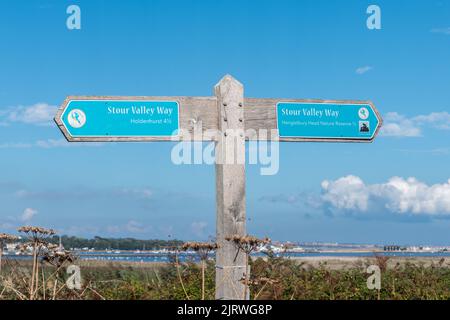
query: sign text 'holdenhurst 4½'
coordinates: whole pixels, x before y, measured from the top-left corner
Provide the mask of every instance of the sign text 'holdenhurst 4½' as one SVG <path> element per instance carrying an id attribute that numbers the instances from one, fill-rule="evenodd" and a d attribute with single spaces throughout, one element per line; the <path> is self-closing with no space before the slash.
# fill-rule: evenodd
<path id="1" fill-rule="evenodd" d="M 135 100 L 70 100 L 61 115 L 61 121 L 70 135 L 75 138 L 90 137 L 169 137 L 178 134 L 179 126 L 179 104 L 175 101 L 157 101 Z"/>

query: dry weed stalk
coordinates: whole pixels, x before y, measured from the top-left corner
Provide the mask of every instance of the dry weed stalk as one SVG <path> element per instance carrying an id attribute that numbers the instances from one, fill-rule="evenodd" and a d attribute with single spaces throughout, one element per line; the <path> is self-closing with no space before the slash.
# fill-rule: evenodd
<path id="1" fill-rule="evenodd" d="M 245 273 L 243 278 L 244 284 L 244 294 L 243 299 L 245 300 L 247 297 L 247 292 L 249 284 L 249 278 L 248 274 L 250 254 L 261 246 L 269 243 L 272 241 L 268 238 L 260 239 L 253 236 L 248 235 L 244 236 L 236 235 L 232 235 L 225 238 L 225 240 L 232 242 L 238 250 L 236 254 L 235 259 L 236 259 L 238 255 L 241 250 L 246 254 L 246 258 Z"/>
<path id="2" fill-rule="evenodd" d="M 178 279 L 180 283 L 184 293 L 187 300 L 190 300 L 190 298 L 185 287 L 181 273 L 180 267 L 179 256 L 180 249 L 181 249 L 179 245 L 175 245 L 173 246 L 167 246 L 166 248 L 174 252 L 173 257 L 174 255 L 174 263 L 176 268 Z M 157 271 L 153 270 L 158 281 L 156 284 L 157 284 L 158 288 L 160 288 L 161 281 Z"/>
<path id="3" fill-rule="evenodd" d="M 262 286 L 261 288 L 254 297 L 254 300 L 257 300 L 261 293 L 263 292 L 267 285 L 272 285 L 272 286 L 279 283 L 280 281 L 272 279 L 265 277 L 260 277 L 257 279 L 253 280 L 249 280 L 248 285 L 250 285 L 257 286 L 261 284 Z M 245 280 L 244 278 L 243 281 Z"/>
<path id="4" fill-rule="evenodd" d="M 186 251 L 188 250 L 192 250 L 197 253 L 201 261 L 201 265 L 202 287 L 202 300 L 205 300 L 205 276 L 206 262 L 210 253 L 213 251 L 215 251 L 218 247 L 217 243 L 203 242 L 187 242 L 182 245 L 182 250 Z"/>
<path id="5" fill-rule="evenodd" d="M 16 236 L 4 233 L 1 233 L 0 236 L 0 273 L 1 275 L 2 267 L 2 263 L 3 249 L 6 244 L 14 241 L 18 240 L 18 236 L 17 238 Z"/>
<path id="6" fill-rule="evenodd" d="M 48 249 L 43 255 L 42 262 L 46 262 L 55 267 L 59 269 L 66 263 L 73 263 L 76 259 L 76 258 L 70 251 L 66 250 L 60 250 L 59 246 L 57 246 L 53 244 L 49 245 L 47 249 Z"/>
<path id="7" fill-rule="evenodd" d="M 39 257 L 43 252 L 43 249 L 47 247 L 48 243 L 47 238 L 57 233 L 52 229 L 48 229 L 40 227 L 28 226 L 23 226 L 18 229 L 19 232 L 27 234 L 28 240 L 29 241 L 23 244 L 21 250 L 24 251 L 30 246 L 32 247 L 32 256 L 33 260 L 32 267 L 32 275 L 30 280 L 29 297 L 30 300 L 34 300 L 36 294 L 38 289 L 39 277 L 39 265 L 38 261 Z"/>
<path id="8" fill-rule="evenodd" d="M 388 259 L 389 261 L 390 257 L 382 255 L 376 254 L 375 254 L 375 260 L 378 267 L 380 268 L 381 272 L 387 271 L 386 270 L 388 266 Z"/>

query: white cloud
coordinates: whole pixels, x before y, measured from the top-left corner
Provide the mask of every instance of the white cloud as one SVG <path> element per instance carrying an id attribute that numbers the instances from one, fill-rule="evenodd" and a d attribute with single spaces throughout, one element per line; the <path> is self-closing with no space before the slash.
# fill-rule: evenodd
<path id="1" fill-rule="evenodd" d="M 0 144 L 0 149 L 15 149 L 34 148 L 32 147 L 48 149 L 55 148 L 80 147 L 94 147 L 103 146 L 103 143 L 95 142 L 86 143 L 80 142 L 69 142 L 63 138 L 59 139 L 54 139 L 38 140 L 32 143 L 22 142 L 8 142 Z"/>
<path id="2" fill-rule="evenodd" d="M 444 130 L 450 130 L 450 113 L 446 112 L 433 112 L 427 115 L 420 115 L 413 118 L 412 120 L 418 124 L 428 124 L 433 126 L 434 128 Z"/>
<path id="3" fill-rule="evenodd" d="M 90 225 L 84 226 L 80 226 L 74 225 L 64 228 L 58 228 L 58 233 L 61 234 L 65 234 L 70 235 L 79 236 L 83 234 L 96 235 L 98 234 L 100 230 L 98 227 Z"/>
<path id="4" fill-rule="evenodd" d="M 431 30 L 431 32 L 436 33 L 442 33 L 440 34 L 450 35 L 450 27 L 446 27 L 448 28 L 436 28 Z"/>
<path id="5" fill-rule="evenodd" d="M 29 222 L 38 212 L 38 211 L 32 208 L 26 208 L 23 212 L 20 217 L 20 220 L 23 222 Z"/>
<path id="6" fill-rule="evenodd" d="M 36 141 L 35 146 L 42 148 L 46 148 L 65 147 L 70 147 L 71 145 L 69 142 L 64 139 L 48 139 L 46 140 L 40 140 Z"/>
<path id="7" fill-rule="evenodd" d="M 154 194 L 152 190 L 148 188 L 135 188 L 131 189 L 125 188 L 123 188 L 119 190 L 118 189 L 117 194 L 125 196 L 130 196 L 135 198 L 148 200 L 153 198 Z"/>
<path id="8" fill-rule="evenodd" d="M 421 129 L 413 126 L 408 127 L 403 124 L 399 123 L 386 123 L 382 128 L 381 134 L 384 136 L 399 137 L 418 137 L 422 136 Z"/>
<path id="9" fill-rule="evenodd" d="M 118 233 L 120 232 L 120 228 L 121 227 L 117 226 L 111 225 L 113 226 L 108 226 L 106 227 L 106 231 L 109 233 Z"/>
<path id="10" fill-rule="evenodd" d="M 68 142 L 66 139 L 62 138 L 60 139 L 55 139 L 39 140 L 35 142 L 35 146 L 37 147 L 44 148 L 51 148 L 70 147 L 92 147 L 103 146 L 103 143 L 93 142 L 85 143 L 87 142 Z"/>
<path id="11" fill-rule="evenodd" d="M 125 230 L 131 233 L 143 233 L 147 232 L 150 228 L 134 220 L 130 220 L 125 226 Z"/>
<path id="12" fill-rule="evenodd" d="M 329 203 L 339 209 L 354 209 L 362 211 L 367 211 L 369 194 L 366 192 L 364 182 L 358 177 L 350 175 L 333 181 L 326 180 L 321 183 L 323 193 L 322 197 L 323 201 Z"/>
<path id="13" fill-rule="evenodd" d="M 58 107 L 44 103 L 39 103 L 29 106 L 20 106 L 12 107 L 8 108 L 6 112 L 3 113 L 3 117 L 5 117 L 6 121 L 13 122 L 19 122 L 28 124 L 43 125 L 50 125 L 54 116 L 55 116 Z"/>
<path id="14" fill-rule="evenodd" d="M 447 182 L 440 184 L 428 185 L 420 181 L 413 177 L 406 179 L 399 177 L 393 177 L 385 183 L 379 184 L 368 185 L 363 182 L 361 178 L 351 175 L 332 181 L 325 180 L 322 184 L 322 199 L 323 203 L 336 211 L 347 211 L 366 212 L 381 207 L 390 212 L 395 213 L 404 214 L 408 213 L 417 215 L 450 216 L 450 178 Z"/>
<path id="15" fill-rule="evenodd" d="M 442 148 L 423 149 L 396 149 L 399 151 L 406 152 L 404 153 L 421 154 L 429 154 L 439 156 L 445 155 L 449 155 L 450 153 L 450 148 L 446 147 L 440 147 Z"/>
<path id="16" fill-rule="evenodd" d="M 381 129 L 381 135 L 385 136 L 404 137 L 418 137 L 422 136 L 422 127 L 427 126 L 440 130 L 450 130 L 450 113 L 445 111 L 441 112 L 435 112 L 425 115 L 420 115 L 409 118 L 396 112 L 389 112 L 384 115 L 384 123 Z"/>
<path id="17" fill-rule="evenodd" d="M 204 236 L 206 228 L 207 228 L 208 224 L 205 222 L 203 221 L 199 221 L 201 222 L 195 222 L 191 223 L 191 230 L 196 236 L 200 237 Z"/>
<path id="18" fill-rule="evenodd" d="M 144 233 L 149 232 L 153 229 L 151 228 L 153 227 L 145 225 L 135 220 L 129 220 L 127 223 L 119 225 L 109 225 L 105 227 L 106 232 L 110 234 L 130 233 L 133 234 L 140 234 Z"/>
<path id="19" fill-rule="evenodd" d="M 422 135 L 421 127 L 411 119 L 406 118 L 405 116 L 401 115 L 396 112 L 390 112 L 384 115 L 384 123 L 381 129 L 380 133 L 384 136 L 407 137 L 418 137 Z"/>
<path id="20" fill-rule="evenodd" d="M 138 200 L 145 202 L 155 199 L 154 191 L 148 187 L 130 188 L 105 188 L 95 189 L 88 187 L 80 187 L 73 189 L 65 189 L 57 188 L 59 189 L 36 190 L 29 190 L 21 186 L 13 192 L 13 195 L 21 199 L 30 199 L 59 200 L 72 199 L 76 198 L 84 201 L 88 199 L 111 198 L 116 199 L 123 198 L 135 201 Z"/>
<path id="21" fill-rule="evenodd" d="M 370 66 L 361 66 L 363 67 L 358 67 L 355 71 L 355 73 L 361 75 L 366 73 L 372 70 L 374 68 Z"/>
<path id="22" fill-rule="evenodd" d="M 3 230 L 12 230 L 16 231 L 16 229 L 14 225 L 10 223 L 6 222 L 4 223 L 0 222 L 0 228 Z"/>
<path id="23" fill-rule="evenodd" d="M 0 149 L 19 149 L 30 148 L 34 145 L 33 144 L 17 142 L 7 142 L 5 143 L 1 143 L 0 145 Z"/>

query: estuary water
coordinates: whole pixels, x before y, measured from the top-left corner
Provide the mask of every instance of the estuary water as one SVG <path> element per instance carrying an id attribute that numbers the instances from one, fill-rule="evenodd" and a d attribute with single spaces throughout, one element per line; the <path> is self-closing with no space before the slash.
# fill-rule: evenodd
<path id="1" fill-rule="evenodd" d="M 159 262 L 161 263 L 175 261 L 176 257 L 174 253 L 156 253 L 148 252 L 138 253 L 131 251 L 123 251 L 119 252 L 75 252 L 76 256 L 83 260 L 139 262 Z M 296 252 L 275 254 L 275 256 L 289 258 L 316 257 L 333 257 L 337 258 L 344 257 L 366 257 L 370 258 L 376 255 L 382 255 L 392 257 L 435 257 L 450 258 L 450 251 L 445 252 Z M 191 261 L 199 261 L 198 257 L 195 253 L 183 252 L 178 254 L 178 261 L 182 262 Z M 7 255 L 3 258 L 10 259 L 31 259 L 31 256 L 27 255 Z M 267 254 L 261 253 L 254 253 L 252 257 L 263 257 Z"/>

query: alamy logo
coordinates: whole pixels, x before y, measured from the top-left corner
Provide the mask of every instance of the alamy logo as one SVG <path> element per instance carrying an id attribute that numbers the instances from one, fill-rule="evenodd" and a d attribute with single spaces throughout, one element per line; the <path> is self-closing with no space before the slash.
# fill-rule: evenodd
<path id="1" fill-rule="evenodd" d="M 67 7 L 66 12 L 69 16 L 66 21 L 66 25 L 69 30 L 80 30 L 81 28 L 81 10 L 79 6 L 75 5 L 71 5 Z"/>
<path id="2" fill-rule="evenodd" d="M 366 24 L 368 29 L 371 30 L 380 30 L 381 28 L 381 10 L 379 6 L 377 5 L 370 5 L 367 9 L 366 13 L 371 15 L 367 18 Z"/>
<path id="3" fill-rule="evenodd" d="M 381 288 L 381 270 L 379 266 L 375 265 L 371 265 L 367 268 L 366 272 L 371 275 L 368 277 L 367 282 L 367 288 L 370 290 L 380 290 Z"/>
<path id="4" fill-rule="evenodd" d="M 74 290 L 74 289 L 79 290 L 81 290 L 82 286 L 82 282 L 81 273 L 80 267 L 75 265 L 69 265 L 67 269 L 67 274 L 69 274 L 70 275 L 66 281 L 66 285 L 69 289 Z"/>
<path id="5" fill-rule="evenodd" d="M 177 165 L 186 164 L 225 164 L 230 165 L 247 163 L 253 165 L 259 164 L 261 166 L 260 171 L 260 175 L 274 175 L 278 173 L 279 169 L 279 138 L 277 130 L 271 130 L 269 135 L 268 130 L 261 129 L 256 132 L 256 130 L 228 129 L 223 132 L 219 130 L 202 130 L 201 125 L 198 125 L 192 134 L 187 130 L 180 129 L 179 135 L 172 137 L 172 141 L 177 141 L 182 140 L 172 148 L 171 157 L 172 162 Z M 248 138 L 248 157 L 246 157 L 245 148 L 246 138 Z M 204 147 L 202 141 L 211 141 Z M 251 137 L 259 137 L 255 140 Z"/>

